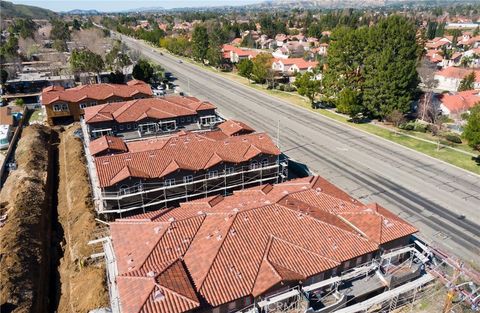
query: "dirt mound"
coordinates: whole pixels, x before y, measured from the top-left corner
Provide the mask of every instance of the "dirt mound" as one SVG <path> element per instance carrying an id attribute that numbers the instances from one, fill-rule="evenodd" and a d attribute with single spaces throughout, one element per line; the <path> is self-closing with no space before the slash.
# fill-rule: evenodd
<path id="1" fill-rule="evenodd" d="M 0 312 L 46 312 L 48 304 L 48 285 L 50 269 L 50 260 L 49 256 L 50 242 L 52 179 L 52 170 L 53 164 L 51 164 L 52 144 L 55 139 L 55 134 L 47 126 L 35 125 L 24 129 L 15 154 L 18 169 L 12 172 L 9 176 L 0 192 L 0 213 L 8 216 L 6 223 L 0 229 Z"/>
<path id="2" fill-rule="evenodd" d="M 61 296 L 59 301 L 58 312 L 87 312 L 92 309 L 109 306 L 105 280 L 105 270 L 103 260 L 96 265 L 90 264 L 89 257 L 94 252 L 92 246 L 87 245 L 88 241 L 92 239 L 92 234 L 97 231 L 100 226 L 96 224 L 88 176 L 86 168 L 82 143 L 73 133 L 79 129 L 78 124 L 68 128 L 60 134 L 59 157 L 59 175 L 60 179 L 58 193 L 58 219 L 63 228 L 65 240 L 64 255 L 60 262 L 59 270 L 61 287 Z"/>

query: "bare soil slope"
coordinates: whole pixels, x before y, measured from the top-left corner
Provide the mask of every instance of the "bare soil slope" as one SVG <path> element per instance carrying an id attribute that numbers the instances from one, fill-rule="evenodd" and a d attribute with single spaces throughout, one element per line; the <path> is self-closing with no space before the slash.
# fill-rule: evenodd
<path id="1" fill-rule="evenodd" d="M 52 167 L 50 163 L 52 151 L 52 141 L 55 135 L 47 126 L 35 125 L 24 129 L 15 154 L 18 168 L 10 174 L 0 193 L 0 214 L 7 213 L 8 218 L 4 226 L 0 228 L 0 312 L 47 312 L 50 260 L 49 254 L 50 244 L 52 178 Z"/>
<path id="2" fill-rule="evenodd" d="M 61 295 L 57 312 L 87 312 L 92 309 L 109 306 L 105 280 L 105 269 L 102 260 L 96 265 L 90 265 L 89 257 L 94 252 L 91 246 L 87 245 L 88 241 L 92 239 L 92 235 L 98 228 L 94 216 L 94 208 L 91 200 L 90 187 L 86 168 L 82 142 L 74 136 L 75 130 L 79 129 L 78 125 L 73 125 L 60 134 L 59 159 L 59 174 L 60 180 L 58 194 L 58 219 L 63 228 L 65 240 L 63 259 L 61 259 L 59 268 L 61 288 Z"/>

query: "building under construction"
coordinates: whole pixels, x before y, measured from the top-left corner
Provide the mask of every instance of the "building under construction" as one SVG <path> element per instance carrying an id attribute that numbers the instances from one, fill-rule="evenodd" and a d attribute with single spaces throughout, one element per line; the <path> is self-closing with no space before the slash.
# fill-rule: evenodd
<path id="1" fill-rule="evenodd" d="M 111 213 L 115 214 L 138 213 L 175 205 L 180 202 L 213 195 L 228 195 L 234 190 L 246 188 L 261 184 L 282 182 L 287 177 L 287 164 L 276 145 L 266 133 L 255 133 L 249 127 L 239 127 L 243 131 L 230 132 L 222 123 L 216 130 L 199 132 L 179 132 L 174 135 L 135 140 L 125 140 L 118 137 L 103 136 L 90 142 L 85 127 L 84 134 L 86 155 L 96 206 L 98 213 Z M 229 120 L 224 124 L 232 124 Z"/>

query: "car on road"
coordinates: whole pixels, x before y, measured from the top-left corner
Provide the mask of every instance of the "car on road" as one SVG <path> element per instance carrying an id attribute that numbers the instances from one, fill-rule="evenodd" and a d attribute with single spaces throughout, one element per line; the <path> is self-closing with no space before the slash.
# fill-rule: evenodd
<path id="1" fill-rule="evenodd" d="M 182 60 L 178 60 L 178 63 L 183 63 L 183 61 Z"/>

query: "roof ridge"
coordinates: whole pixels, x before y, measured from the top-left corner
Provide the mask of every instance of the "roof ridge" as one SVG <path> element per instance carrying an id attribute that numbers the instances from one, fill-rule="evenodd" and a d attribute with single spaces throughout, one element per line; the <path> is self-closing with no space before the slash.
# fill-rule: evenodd
<path id="1" fill-rule="evenodd" d="M 344 233 L 348 232 L 349 235 L 350 234 L 356 235 L 358 237 L 363 240 L 370 241 L 367 239 L 355 232 L 349 232 L 348 231 L 337 226 L 318 219 L 313 217 L 309 214 L 302 213 L 307 217 L 310 218 L 319 223 L 331 226 L 340 231 Z M 276 204 L 293 212 L 298 213 L 298 211 L 288 208 L 288 207 L 278 203 L 276 203 Z M 338 214 L 333 214 L 330 212 L 326 212 L 336 217 Z M 307 205 L 312 206 L 300 200 L 299 201 L 304 203 Z"/>
<path id="2" fill-rule="evenodd" d="M 269 238 L 266 246 L 259 266 L 252 284 L 250 289 L 250 293 L 252 293 L 260 273 L 261 265 L 263 261 L 266 261 L 268 264 L 273 270 L 277 276 L 281 279 L 282 279 L 281 275 L 280 275 L 270 262 L 271 261 L 268 261 L 266 257 L 270 251 L 273 240 L 274 235 L 273 234 L 269 234 Z"/>
<path id="3" fill-rule="evenodd" d="M 202 289 L 207 278 L 210 274 L 211 269 L 215 263 L 222 248 L 228 236 L 226 235 L 223 238 L 221 243 L 217 250 L 216 254 L 210 263 L 210 264 L 207 271 L 205 272 L 207 273 L 201 283 L 197 288 L 198 292 Z M 232 220 L 230 224 L 226 229 L 226 233 L 227 235 L 229 233 L 232 226 L 236 220 L 240 212 L 236 212 L 232 218 Z M 198 229 L 202 228 L 200 226 Z M 203 222 L 205 219 L 202 222 L 203 225 Z"/>
<path id="4" fill-rule="evenodd" d="M 154 245 L 150 252 L 149 252 L 144 260 L 140 266 L 139 264 L 137 271 L 138 271 L 144 266 L 146 262 L 155 250 L 158 245 L 159 241 L 167 234 L 167 230 L 166 230 L 165 230 Z M 182 219 L 178 221 L 176 220 L 171 222 L 169 221 L 164 222 L 169 224 L 168 225 L 167 229 L 174 223 L 177 223 L 181 221 L 185 221 L 191 219 L 197 218 L 202 215 L 195 215 L 190 217 Z M 195 232 L 195 234 L 197 233 L 200 227 L 199 226 Z M 156 221 L 150 221 L 146 223 L 151 223 Z M 189 247 L 191 244 L 192 240 L 190 240 Z M 172 263 L 178 260 L 178 256 L 177 259 L 174 261 Z M 184 251 L 188 251 L 188 247 L 187 249 Z M 204 218 L 203 218 L 202 223 L 203 225 L 203 222 Z M 194 238 L 194 237 L 195 236 L 191 237 Z M 167 213 L 169 212 L 164 212 Z"/>

